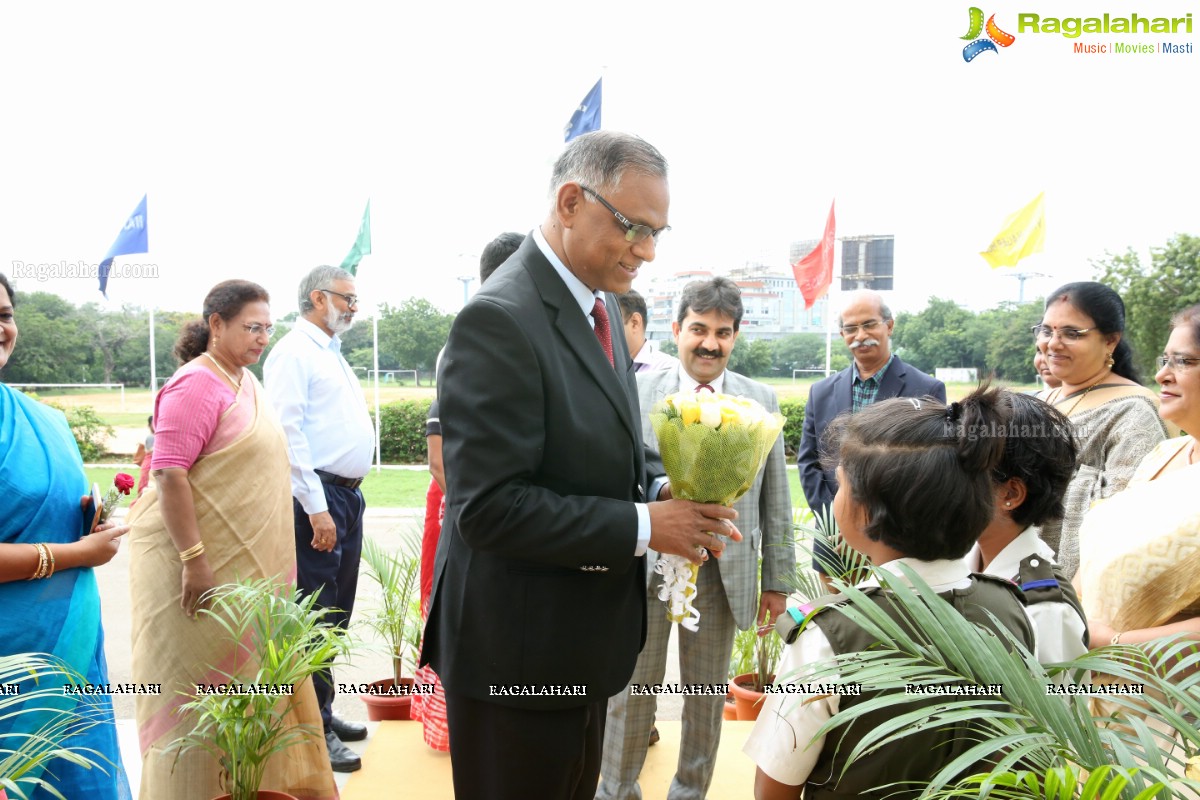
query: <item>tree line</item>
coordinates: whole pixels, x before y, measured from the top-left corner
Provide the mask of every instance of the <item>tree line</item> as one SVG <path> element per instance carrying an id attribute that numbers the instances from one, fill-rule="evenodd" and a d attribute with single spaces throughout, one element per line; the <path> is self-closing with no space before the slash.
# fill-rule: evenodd
<path id="1" fill-rule="evenodd" d="M 19 336 L 18 347 L 2 375 L 7 383 L 122 383 L 128 386 L 148 386 L 150 381 L 149 311 L 129 304 L 107 312 L 93 302 L 77 307 L 51 292 L 16 292 L 16 313 Z M 380 309 L 379 332 L 380 370 L 401 369 L 432 373 L 439 350 L 445 343 L 453 318 L 423 299 L 410 299 L 394 307 L 384 304 Z M 196 313 L 155 311 L 155 368 L 161 384 L 178 366 L 172 350 L 181 327 L 197 317 Z M 360 316 L 353 328 L 342 335 L 343 351 L 351 365 L 364 371 L 372 368 L 372 319 Z M 262 364 L 274 343 L 290 329 L 298 315 L 294 312 L 278 320 L 276 333 L 262 359 L 250 369 L 261 379 Z"/>
<path id="2" fill-rule="evenodd" d="M 21 342 L 2 377 L 9 383 L 100 383 L 149 384 L 149 316 L 147 310 L 127 305 L 116 311 L 105 311 L 93 303 L 77 307 L 54 294 L 17 292 L 17 316 Z M 1032 326 L 1041 320 L 1043 303 L 1040 298 L 1024 304 L 1006 302 L 982 312 L 969 311 L 951 300 L 933 297 L 921 312 L 897 314 L 893 350 L 908 362 L 931 374 L 937 367 L 967 367 L 1011 382 L 1026 383 L 1034 381 Z M 1155 372 L 1154 361 L 1165 343 L 1171 313 L 1200 301 L 1200 237 L 1183 234 L 1150 251 L 1150 264 L 1144 265 L 1133 249 L 1093 261 L 1094 277 L 1117 291 L 1125 301 L 1127 334 L 1143 377 L 1147 382 Z M 412 298 L 396 306 L 382 305 L 379 320 L 379 369 L 406 369 L 431 375 L 454 318 L 423 299 Z M 825 368 L 825 337 L 820 334 L 796 334 L 774 340 L 742 338 L 732 354 L 730 368 L 745 375 L 791 377 L 793 370 Z M 155 314 L 156 370 L 162 380 L 177 367 L 171 350 L 179 330 L 195 314 L 159 311 Z M 352 366 L 364 370 L 372 368 L 372 323 L 365 315 L 343 337 L 343 352 Z M 832 346 L 832 369 L 839 370 L 849 365 L 849 354 L 838 336 Z M 297 314 L 281 318 L 272 344 L 289 329 Z M 674 342 L 667 341 L 662 348 L 674 354 Z M 261 362 L 251 369 L 261 378 Z"/>

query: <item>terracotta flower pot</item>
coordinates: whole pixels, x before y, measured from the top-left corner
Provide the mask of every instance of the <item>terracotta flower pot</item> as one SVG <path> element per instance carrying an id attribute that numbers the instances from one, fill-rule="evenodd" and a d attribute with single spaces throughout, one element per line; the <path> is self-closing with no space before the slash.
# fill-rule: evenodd
<path id="1" fill-rule="evenodd" d="M 411 694 L 407 692 L 403 694 L 363 694 L 359 696 L 367 706 L 368 720 L 373 721 L 381 721 L 410 720 Z M 372 682 L 370 686 L 386 690 L 395 686 L 394 679 L 388 678 Z M 413 684 L 413 678 L 401 678 L 401 685 L 411 688 Z"/>
<path id="2" fill-rule="evenodd" d="M 293 795 L 282 792 L 270 790 L 260 790 L 257 793 L 258 800 L 299 800 Z M 212 800 L 230 800 L 231 794 L 224 794 Z"/>
<path id="3" fill-rule="evenodd" d="M 737 711 L 736 700 L 731 691 L 726 695 L 723 713 L 723 719 L 735 721 L 738 719 Z"/>
<path id="4" fill-rule="evenodd" d="M 762 704 L 763 693 L 752 689 L 757 676 L 753 672 L 736 676 L 729 683 L 730 694 L 734 696 L 736 702 L 737 720 L 757 720 Z"/>

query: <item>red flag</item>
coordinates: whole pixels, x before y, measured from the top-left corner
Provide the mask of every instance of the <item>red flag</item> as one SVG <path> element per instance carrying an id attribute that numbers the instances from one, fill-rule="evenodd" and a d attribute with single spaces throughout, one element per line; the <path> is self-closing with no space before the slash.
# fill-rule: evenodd
<path id="1" fill-rule="evenodd" d="M 808 309 L 827 291 L 832 282 L 834 254 L 835 224 L 834 204 L 832 203 L 822 239 L 814 249 L 792 266 L 795 279 Z"/>

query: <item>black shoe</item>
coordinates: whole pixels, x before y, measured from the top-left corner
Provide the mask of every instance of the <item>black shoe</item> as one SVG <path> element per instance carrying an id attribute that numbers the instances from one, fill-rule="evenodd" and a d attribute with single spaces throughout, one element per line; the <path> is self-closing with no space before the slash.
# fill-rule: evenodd
<path id="1" fill-rule="evenodd" d="M 342 742 L 351 742 L 364 740 L 367 736 L 368 730 L 366 725 L 359 723 L 342 720 L 332 715 L 330 728 Z"/>
<path id="2" fill-rule="evenodd" d="M 336 772 L 353 772 L 361 769 L 361 759 L 340 740 L 334 732 L 330 731 L 325 734 L 326 742 L 332 770 Z"/>
<path id="3" fill-rule="evenodd" d="M 649 740 L 648 742 L 649 746 L 656 744 L 660 739 L 660 735 L 656 726 L 652 726 L 649 736 Z"/>

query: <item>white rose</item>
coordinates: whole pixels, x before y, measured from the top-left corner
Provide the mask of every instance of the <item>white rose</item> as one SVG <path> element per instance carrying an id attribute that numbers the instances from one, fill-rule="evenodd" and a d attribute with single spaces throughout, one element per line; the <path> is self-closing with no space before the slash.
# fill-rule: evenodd
<path id="1" fill-rule="evenodd" d="M 716 428 L 722 423 L 721 407 L 719 403 L 713 402 L 705 402 L 700 404 L 700 423 L 711 428 Z"/>

